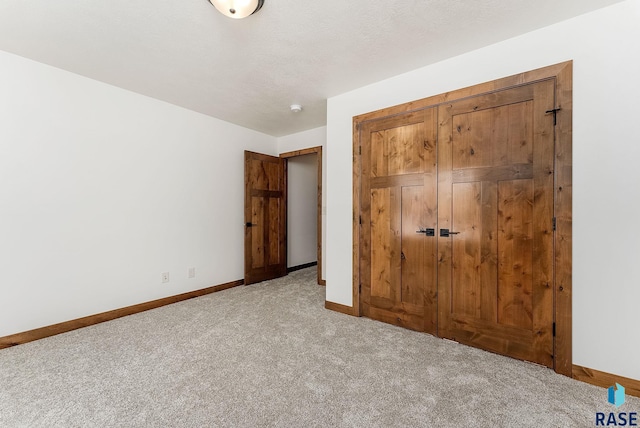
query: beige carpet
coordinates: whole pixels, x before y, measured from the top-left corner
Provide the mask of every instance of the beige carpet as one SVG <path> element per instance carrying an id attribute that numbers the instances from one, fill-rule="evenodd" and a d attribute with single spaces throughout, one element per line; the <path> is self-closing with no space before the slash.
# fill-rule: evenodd
<path id="1" fill-rule="evenodd" d="M 229 290 L 8 349 L 0 350 L 0 427 L 357 427 L 595 427 L 595 413 L 617 410 L 607 402 L 606 390 L 557 375 L 551 370 L 374 321 L 324 310 L 324 288 L 314 284 L 315 267 L 292 273 L 284 279 Z M 640 399 L 629 396 L 620 411 L 640 411 Z"/>

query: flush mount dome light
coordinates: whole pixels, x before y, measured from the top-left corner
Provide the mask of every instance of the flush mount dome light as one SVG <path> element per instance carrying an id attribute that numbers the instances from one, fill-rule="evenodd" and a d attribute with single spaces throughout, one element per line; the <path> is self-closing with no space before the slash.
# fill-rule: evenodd
<path id="1" fill-rule="evenodd" d="M 217 10 L 226 16 L 231 18 L 238 19 L 244 18 L 258 11 L 263 6 L 264 0 L 208 0 Z"/>

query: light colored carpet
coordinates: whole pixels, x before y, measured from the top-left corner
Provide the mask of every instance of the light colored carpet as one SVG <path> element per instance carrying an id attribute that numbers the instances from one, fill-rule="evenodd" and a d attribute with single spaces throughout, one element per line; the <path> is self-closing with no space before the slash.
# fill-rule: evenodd
<path id="1" fill-rule="evenodd" d="M 324 288 L 314 284 L 315 267 L 292 273 L 287 278 L 229 290 L 0 351 L 0 427 L 18 427 L 358 427 L 594 427 L 596 411 L 608 412 L 617 410 L 606 401 L 606 390 L 557 375 L 551 370 L 371 320 L 347 316 L 323 309 Z M 640 411 L 640 400 L 629 396 L 620 411 Z"/>

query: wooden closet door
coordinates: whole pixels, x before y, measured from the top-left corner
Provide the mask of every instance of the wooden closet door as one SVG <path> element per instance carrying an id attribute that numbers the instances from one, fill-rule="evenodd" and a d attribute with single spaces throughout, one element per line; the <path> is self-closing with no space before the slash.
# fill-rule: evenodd
<path id="1" fill-rule="evenodd" d="M 422 229 L 435 229 L 437 217 L 436 210 L 436 156 L 436 108 L 420 111 L 374 121 L 364 125 L 361 129 L 362 182 L 361 191 L 361 306 L 363 315 L 380 321 L 435 334 L 437 321 L 435 261 L 436 253 L 436 237 L 418 232 Z"/>
<path id="2" fill-rule="evenodd" d="M 553 367 L 553 302 L 554 154 L 554 115 L 546 112 L 554 108 L 554 79 L 465 99 L 440 106 L 438 110 L 439 131 L 438 250 L 439 336 L 506 355 Z M 446 235 L 446 229 L 455 234 Z"/>

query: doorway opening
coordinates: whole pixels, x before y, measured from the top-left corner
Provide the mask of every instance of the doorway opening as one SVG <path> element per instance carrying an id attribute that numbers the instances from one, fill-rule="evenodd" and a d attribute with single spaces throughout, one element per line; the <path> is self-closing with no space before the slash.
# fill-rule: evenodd
<path id="1" fill-rule="evenodd" d="M 326 282 L 322 277 L 322 146 L 310 148 L 280 154 L 280 158 L 285 159 L 287 163 L 286 173 L 287 177 L 287 268 L 290 271 L 312 266 L 317 264 L 317 283 L 324 286 Z"/>
<path id="2" fill-rule="evenodd" d="M 287 275 L 289 263 L 288 257 L 287 220 L 288 202 L 287 204 L 288 182 L 287 166 L 289 159 L 314 154 L 315 158 L 316 172 L 315 188 L 306 188 L 296 189 L 296 193 L 310 202 L 308 207 L 302 207 L 302 214 L 296 213 L 296 217 L 302 217 L 302 228 L 310 229 L 301 236 L 295 236 L 296 244 L 308 245 L 305 238 L 307 232 L 314 234 L 315 228 L 315 242 L 306 257 L 313 258 L 313 246 L 315 246 L 317 265 L 317 283 L 322 286 L 327 284 L 322 278 L 322 147 L 317 147 L 285 153 L 278 157 L 249 151 L 245 151 L 245 224 L 244 251 L 245 255 L 244 282 L 247 285 Z M 310 225 L 305 217 L 305 210 L 308 217 L 315 217 L 315 222 Z M 304 170 L 308 161 L 304 160 L 300 165 Z M 312 204 L 315 196 L 316 201 L 314 214 Z M 297 177 L 297 181 L 311 181 Z M 312 168 L 306 175 L 313 175 Z M 291 264 L 296 263 L 293 257 Z"/>

